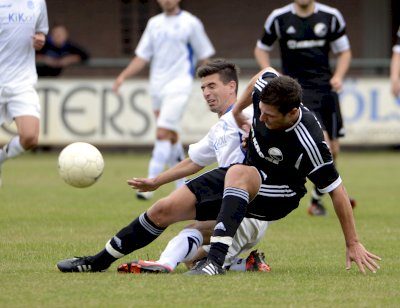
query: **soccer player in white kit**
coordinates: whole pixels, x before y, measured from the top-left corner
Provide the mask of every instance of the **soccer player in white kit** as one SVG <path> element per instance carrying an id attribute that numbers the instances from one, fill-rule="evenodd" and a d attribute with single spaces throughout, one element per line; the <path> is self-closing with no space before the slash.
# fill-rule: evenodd
<path id="1" fill-rule="evenodd" d="M 150 19 L 135 51 L 135 56 L 127 67 L 119 74 L 113 86 L 113 91 L 117 92 L 119 88 L 128 77 L 136 75 L 150 62 L 150 85 L 149 92 L 152 99 L 152 107 L 157 120 L 156 139 L 148 169 L 148 177 L 153 178 L 162 172 L 166 166 L 173 166 L 185 158 L 184 151 L 179 138 L 180 122 L 191 93 L 195 69 L 197 61 L 204 64 L 215 52 L 200 20 L 189 12 L 180 9 L 180 0 L 157 0 L 163 11 Z M 152 192 L 138 192 L 138 198 L 146 200 L 152 198 Z M 182 186 L 184 179 L 176 182 L 177 187 Z"/>
<path id="2" fill-rule="evenodd" d="M 40 118 L 40 108 L 38 95 L 34 87 L 37 81 L 37 76 L 35 62 L 35 51 L 42 48 L 45 42 L 45 36 L 48 31 L 48 21 L 46 4 L 44 0 L 0 0 L 0 124 L 15 122 L 18 134 L 0 149 L 0 186 L 2 185 L 1 174 L 3 164 L 7 159 L 15 157 L 36 146 L 38 141 Z"/>

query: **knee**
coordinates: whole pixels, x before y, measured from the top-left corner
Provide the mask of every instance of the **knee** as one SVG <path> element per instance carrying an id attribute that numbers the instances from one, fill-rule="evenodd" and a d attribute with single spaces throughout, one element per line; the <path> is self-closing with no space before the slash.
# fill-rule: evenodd
<path id="1" fill-rule="evenodd" d="M 168 226 L 173 223 L 173 212 L 174 212 L 172 204 L 169 199 L 169 197 L 158 200 L 147 212 L 147 214 L 150 219 L 157 227 L 161 227 L 164 228 Z"/>
<path id="2" fill-rule="evenodd" d="M 173 144 L 177 142 L 178 138 L 178 136 L 176 132 L 163 128 L 157 128 L 156 135 L 157 140 L 170 140 Z"/>

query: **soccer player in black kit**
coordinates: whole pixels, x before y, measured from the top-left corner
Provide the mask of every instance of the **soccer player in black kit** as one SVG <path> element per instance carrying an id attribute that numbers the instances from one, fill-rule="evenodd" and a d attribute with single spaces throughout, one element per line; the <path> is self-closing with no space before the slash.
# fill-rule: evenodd
<path id="1" fill-rule="evenodd" d="M 252 120 L 245 163 L 233 165 L 228 169 L 224 178 L 223 198 L 211 241 L 211 248 L 206 260 L 188 272 L 189 275 L 217 275 L 225 273 L 222 266 L 227 251 L 238 226 L 244 216 L 272 221 L 281 219 L 298 207 L 300 200 L 306 192 L 305 186 L 306 178 L 310 179 L 322 193 L 329 193 L 342 228 L 346 244 L 346 268 L 349 269 L 353 260 L 364 274 L 366 268 L 375 273 L 379 267 L 376 262 L 380 257 L 368 252 L 358 240 L 350 201 L 334 164 L 331 153 L 325 141 L 321 127 L 315 115 L 301 104 L 302 90 L 298 82 L 287 76 L 279 76 L 267 70 L 255 76 L 232 111 L 240 127 L 246 127 L 248 121 L 241 111 L 252 103 L 255 115 Z M 223 174 L 212 171 L 202 176 L 203 184 L 200 198 L 211 199 L 221 190 L 215 188 L 221 185 Z"/>
<path id="2" fill-rule="evenodd" d="M 315 113 L 323 127 L 325 136 L 335 160 L 339 150 L 338 138 L 344 136 L 344 132 L 337 91 L 341 91 L 344 76 L 349 67 L 351 59 L 351 53 L 349 41 L 345 31 L 346 25 L 341 13 L 336 9 L 311 0 L 295 0 L 294 2 L 272 12 L 266 20 L 262 37 L 258 41 L 254 52 L 256 60 L 262 68 L 270 66 L 269 54 L 275 41 L 279 41 L 283 73 L 296 79 L 303 88 L 303 104 Z M 315 188 L 312 192 L 312 198 L 308 211 L 310 215 L 322 216 L 327 213 L 320 199 L 323 194 Z M 337 56 L 337 63 L 333 75 L 330 68 L 329 59 L 330 50 Z M 355 201 L 351 199 L 352 208 L 355 206 Z"/>

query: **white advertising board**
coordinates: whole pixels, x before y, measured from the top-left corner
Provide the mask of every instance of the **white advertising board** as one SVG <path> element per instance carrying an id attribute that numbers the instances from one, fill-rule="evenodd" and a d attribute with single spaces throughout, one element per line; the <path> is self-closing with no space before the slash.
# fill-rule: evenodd
<path id="1" fill-rule="evenodd" d="M 155 123 L 152 111 L 150 98 L 147 91 L 147 80 L 137 80 L 133 79 L 124 83 L 118 95 L 114 94 L 111 90 L 113 79 L 41 79 L 37 86 L 41 104 L 41 124 L 40 145 L 61 145 L 76 141 L 85 141 L 99 145 L 133 146 L 140 145 L 150 145 L 154 142 L 155 128 Z M 341 139 L 341 144 L 352 145 L 383 145 L 400 144 L 400 99 L 396 99 L 391 95 L 389 79 L 364 79 L 346 80 L 345 86 L 341 96 L 341 104 L 346 130 L 346 137 Z M 184 143 L 189 144 L 197 141 L 206 134 L 209 128 L 217 119 L 215 114 L 210 113 L 202 97 L 199 81 L 195 81 L 193 93 L 182 122 L 181 136 Z M 15 131 L 15 126 L 0 128 L 0 144 L 5 143 Z M 249 81 L 243 78 L 239 81 L 242 88 Z"/>

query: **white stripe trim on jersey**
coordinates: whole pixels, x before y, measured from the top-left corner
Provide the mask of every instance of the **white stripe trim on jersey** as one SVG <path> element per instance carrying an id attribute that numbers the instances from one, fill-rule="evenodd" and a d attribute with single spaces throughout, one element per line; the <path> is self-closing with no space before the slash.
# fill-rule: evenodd
<path id="1" fill-rule="evenodd" d="M 286 13 L 292 11 L 293 4 L 289 4 L 285 6 L 274 10 L 272 12 L 267 18 L 267 19 L 264 25 L 265 31 L 269 34 L 271 34 L 271 27 L 274 21 L 277 17 Z"/>
<path id="2" fill-rule="evenodd" d="M 327 165 L 333 164 L 333 160 L 326 162 L 320 165 L 319 165 L 310 172 L 309 175 L 310 175 L 321 168 Z"/>
<path id="3" fill-rule="evenodd" d="M 344 27 L 345 29 L 346 24 L 344 19 L 342 15 L 338 9 L 334 8 L 324 4 L 318 3 L 316 3 L 316 11 L 320 10 L 321 11 L 331 14 L 338 20 L 339 26 L 340 26 L 339 31 L 342 31 Z"/>
<path id="4" fill-rule="evenodd" d="M 299 140 L 305 149 L 309 156 L 310 160 L 314 167 L 316 167 L 319 165 L 324 163 L 322 156 L 314 140 L 306 128 L 303 123 L 298 123 L 300 124 L 296 126 L 294 130 Z"/>
<path id="5" fill-rule="evenodd" d="M 322 193 L 328 193 L 332 191 L 338 187 L 342 182 L 342 180 L 340 176 L 333 182 L 333 183 L 326 187 L 322 189 L 317 188 L 319 189 L 318 190 Z"/>
<path id="6" fill-rule="evenodd" d="M 161 234 L 164 231 L 152 226 L 145 218 L 144 213 L 142 213 L 139 217 L 139 221 L 142 226 L 150 233 L 157 236 Z"/>
<path id="7" fill-rule="evenodd" d="M 110 242 L 112 241 L 110 240 L 106 243 L 105 248 L 106 250 L 109 254 L 118 259 L 123 257 L 126 256 L 113 248 Z"/>
<path id="8" fill-rule="evenodd" d="M 262 184 L 258 193 L 258 195 L 270 197 L 292 197 L 296 195 L 296 191 L 295 193 L 288 185 L 268 185 Z"/>
<path id="9" fill-rule="evenodd" d="M 227 196 L 235 196 L 240 198 L 248 202 L 249 200 L 249 193 L 246 191 L 245 190 L 233 187 L 227 187 L 226 189 L 225 187 L 223 194 L 223 198 L 225 198 Z"/>

